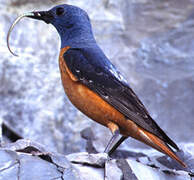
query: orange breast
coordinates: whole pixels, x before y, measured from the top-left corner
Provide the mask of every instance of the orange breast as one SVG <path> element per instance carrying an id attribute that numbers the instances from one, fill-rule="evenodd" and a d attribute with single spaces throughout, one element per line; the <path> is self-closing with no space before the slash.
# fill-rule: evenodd
<path id="1" fill-rule="evenodd" d="M 133 121 L 129 120 L 126 119 L 125 116 L 118 111 L 112 106 L 110 105 L 94 92 L 79 82 L 76 78 L 70 71 L 67 67 L 67 66 L 63 58 L 63 54 L 67 51 L 69 47 L 65 48 L 63 48 L 60 53 L 59 59 L 59 63 L 61 75 L 61 77 L 64 89 L 68 97 L 74 106 L 76 106 L 79 110 L 92 119 L 97 122 L 105 126 L 109 127 L 111 122 L 115 124 L 119 127 L 121 134 L 128 136 L 131 136 L 137 139 L 138 139 L 139 135 L 139 128 Z"/>
<path id="2" fill-rule="evenodd" d="M 63 56 L 64 52 L 69 48 L 67 47 L 68 48 L 63 48 L 60 53 L 59 59 L 59 63 L 61 75 L 61 77 L 64 89 L 68 97 L 72 103 L 73 104 L 81 111 L 89 117 L 99 123 L 105 126 L 111 121 L 116 123 L 117 125 L 121 119 L 125 120 L 126 121 L 124 116 L 95 93 L 88 88 L 84 85 L 80 83 L 67 67 L 65 61 L 63 60 Z"/>

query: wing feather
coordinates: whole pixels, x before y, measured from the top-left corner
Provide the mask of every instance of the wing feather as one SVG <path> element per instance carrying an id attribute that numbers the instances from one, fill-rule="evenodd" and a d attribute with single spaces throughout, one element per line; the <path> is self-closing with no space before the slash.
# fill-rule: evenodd
<path id="1" fill-rule="evenodd" d="M 144 129 L 152 133 L 176 149 L 178 149 L 177 145 L 172 141 L 156 123 L 151 117 L 146 109 L 137 96 L 129 86 L 124 79 L 116 69 L 110 62 L 99 48 L 70 48 L 63 56 L 66 63 L 68 67 L 71 71 L 78 79 L 82 83 L 95 92 L 108 103 L 110 104 L 124 115 L 125 115 L 126 119 L 129 119 L 133 121 L 138 125 Z"/>

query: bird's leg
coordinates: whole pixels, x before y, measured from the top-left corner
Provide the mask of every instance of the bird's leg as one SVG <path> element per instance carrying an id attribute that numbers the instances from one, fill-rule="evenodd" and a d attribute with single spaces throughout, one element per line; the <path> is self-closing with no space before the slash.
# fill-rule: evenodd
<path id="1" fill-rule="evenodd" d="M 123 136 L 117 141 L 116 145 L 115 143 L 114 145 L 110 150 L 108 153 L 109 156 L 112 154 L 123 141 L 129 137 Z"/>
<path id="2" fill-rule="evenodd" d="M 109 151 L 112 146 L 115 142 L 118 137 L 120 132 L 119 130 L 120 129 L 116 130 L 113 134 L 106 147 L 104 151 L 104 152 L 109 154 L 110 151 Z M 114 145 L 114 147 L 115 147 L 115 146 Z M 112 149 L 111 148 L 111 150 L 112 150 Z"/>
<path id="3" fill-rule="evenodd" d="M 110 149 L 117 139 L 120 133 L 119 128 L 117 125 L 111 122 L 108 124 L 108 127 L 111 131 L 113 135 L 112 136 L 107 145 L 104 151 L 105 153 L 109 153 L 109 151 Z"/>

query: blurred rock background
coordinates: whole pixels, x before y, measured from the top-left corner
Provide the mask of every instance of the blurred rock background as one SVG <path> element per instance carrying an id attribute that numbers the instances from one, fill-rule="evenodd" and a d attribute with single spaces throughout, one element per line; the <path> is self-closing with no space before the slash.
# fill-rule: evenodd
<path id="1" fill-rule="evenodd" d="M 193 123 L 194 111 L 194 0 L 188 0 L 181 1 L 173 0 L 132 0 L 100 0 L 96 1 L 88 0 L 68 0 L 64 1 L 50 0 L 0 0 L 0 31 L 1 35 L 0 52 L 1 56 L 0 63 L 0 119 L 19 134 L 24 137 L 45 145 L 51 150 L 67 154 L 71 152 L 85 151 L 86 143 L 84 139 L 80 136 L 80 132 L 90 126 L 95 136 L 95 146 L 98 151 L 103 151 L 111 135 L 109 130 L 92 121 L 74 108 L 69 101 L 64 93 L 61 83 L 58 65 L 58 56 L 60 44 L 58 35 L 54 27 L 41 22 L 25 18 L 17 25 L 12 33 L 10 40 L 12 50 L 17 53 L 20 57 L 15 57 L 10 54 L 6 45 L 6 35 L 11 24 L 17 16 L 25 12 L 49 9 L 57 4 L 66 3 L 79 6 L 88 12 L 91 19 L 95 36 L 99 44 L 105 53 L 124 75 L 133 89 L 134 89 L 153 117 L 166 133 L 179 144 L 183 146 L 194 141 L 194 123 Z M 121 148 L 143 151 L 139 149 L 148 147 L 134 140 L 129 139 L 123 144 Z"/>

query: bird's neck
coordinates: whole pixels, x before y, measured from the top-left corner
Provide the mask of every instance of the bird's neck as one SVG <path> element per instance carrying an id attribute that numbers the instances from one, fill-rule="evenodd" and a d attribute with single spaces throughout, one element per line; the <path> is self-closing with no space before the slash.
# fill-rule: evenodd
<path id="1" fill-rule="evenodd" d="M 88 44 L 91 44 L 96 43 L 95 39 L 91 30 L 89 29 L 77 28 L 76 28 L 69 30 L 65 30 L 64 32 L 60 33 L 61 41 L 61 48 L 63 48 L 67 46 L 73 47 L 76 48 L 82 47 Z"/>

